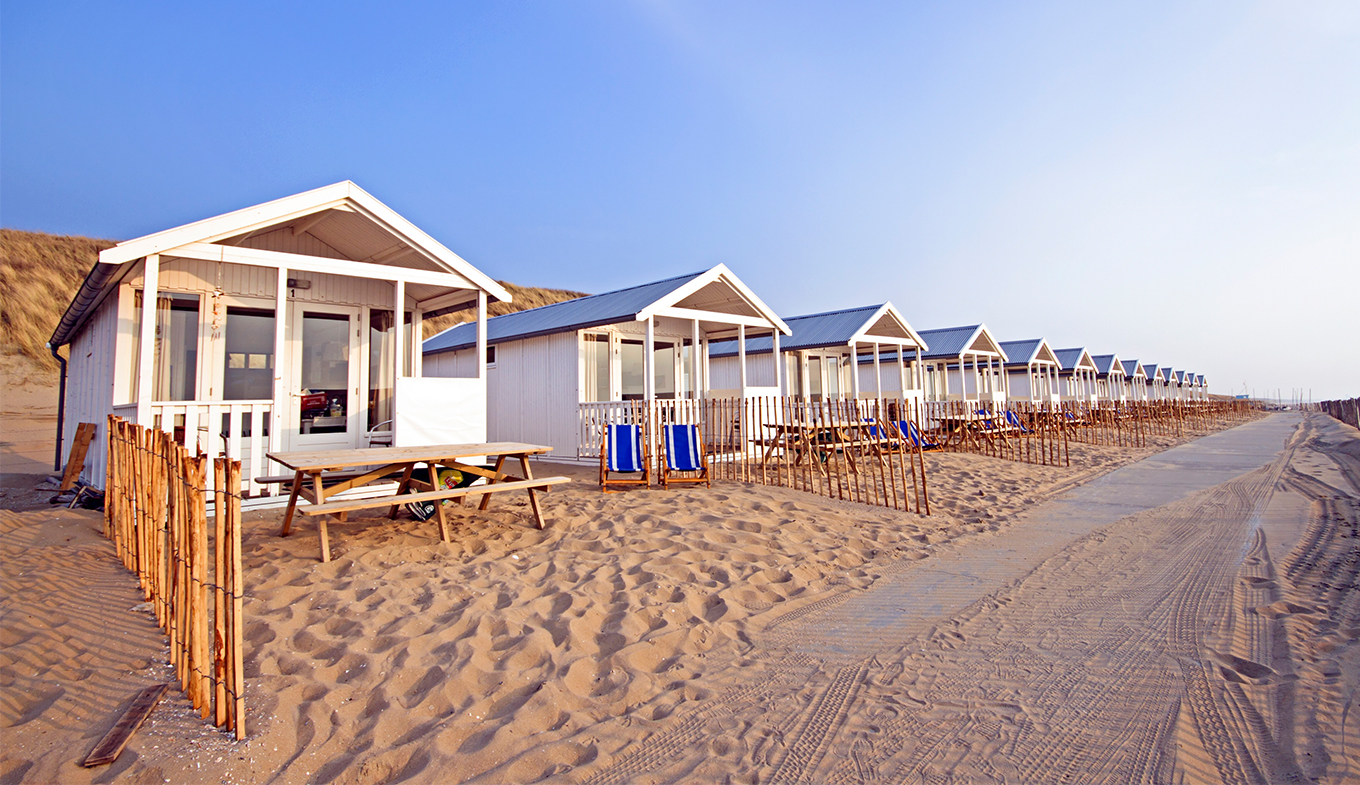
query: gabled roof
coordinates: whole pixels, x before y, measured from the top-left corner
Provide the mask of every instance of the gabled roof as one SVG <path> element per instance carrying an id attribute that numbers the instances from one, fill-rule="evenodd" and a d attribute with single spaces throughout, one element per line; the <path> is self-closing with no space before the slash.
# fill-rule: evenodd
<path id="1" fill-rule="evenodd" d="M 1160 369 L 1163 379 L 1169 383 L 1176 381 L 1172 367 L 1164 367 Z"/>
<path id="2" fill-rule="evenodd" d="M 959 359 L 963 354 L 976 353 L 997 356 L 1004 362 L 1010 359 L 983 323 L 976 325 L 920 331 L 920 336 L 930 348 L 922 354 L 924 360 L 943 359 Z"/>
<path id="3" fill-rule="evenodd" d="M 1165 377 L 1156 363 L 1143 363 L 1142 367 L 1146 377 L 1149 381 L 1157 379 L 1161 379 L 1165 382 Z M 1151 369 L 1151 373 L 1147 372 Z"/>
<path id="4" fill-rule="evenodd" d="M 1096 367 L 1098 375 L 1103 376 L 1108 376 L 1113 372 L 1123 375 L 1123 367 L 1115 354 L 1092 356 L 1092 360 Z"/>
<path id="5" fill-rule="evenodd" d="M 790 328 L 747 288 L 725 265 L 719 264 L 711 269 L 606 293 L 584 297 L 494 317 L 487 320 L 487 343 L 491 344 L 624 322 L 645 320 L 650 316 L 683 316 L 690 313 L 705 321 L 704 314 L 749 321 L 757 320 L 788 335 Z M 424 341 L 421 350 L 428 355 L 469 347 L 476 343 L 475 323 L 468 322 L 454 326 Z M 713 311 L 709 308 L 727 308 L 731 313 Z"/>
<path id="6" fill-rule="evenodd" d="M 255 258 L 261 264 L 279 266 L 285 254 L 304 268 L 304 263 L 328 263 L 353 275 L 371 274 L 377 264 L 401 273 L 401 277 L 413 281 L 407 291 L 420 302 L 428 301 L 436 308 L 450 306 L 448 292 L 481 289 L 494 300 L 511 301 L 509 291 L 352 182 L 342 182 L 133 239 L 104 250 L 54 332 L 51 342 L 56 347 L 69 341 L 94 308 L 133 265 L 150 254 L 231 262 L 230 256 Z"/>
<path id="7" fill-rule="evenodd" d="M 1032 363 L 1050 363 L 1061 367 L 1057 358 L 1044 338 L 1026 340 L 1001 342 L 1000 346 L 1008 358 L 1006 367 L 1026 367 Z"/>
<path id="8" fill-rule="evenodd" d="M 781 352 L 830 347 L 848 347 L 857 343 L 878 343 L 894 347 L 894 358 L 897 346 L 925 348 L 925 344 L 891 303 L 792 317 L 785 320 L 793 334 L 779 342 Z M 747 354 L 769 353 L 774 348 L 771 336 L 757 336 L 746 340 Z M 735 356 L 738 352 L 735 339 L 709 343 L 709 357 Z"/>
<path id="9" fill-rule="evenodd" d="M 1136 360 L 1124 360 L 1120 362 L 1127 379 L 1132 379 L 1141 373 L 1146 379 L 1146 376 L 1140 363 Z"/>
<path id="10" fill-rule="evenodd" d="M 1196 377 L 1196 383 L 1202 387 L 1205 383 L 1205 376 L 1199 373 Z"/>
<path id="11" fill-rule="evenodd" d="M 1095 365 L 1089 353 L 1082 347 L 1055 350 L 1055 353 L 1064 371 L 1071 371 L 1079 368 L 1095 370 Z"/>

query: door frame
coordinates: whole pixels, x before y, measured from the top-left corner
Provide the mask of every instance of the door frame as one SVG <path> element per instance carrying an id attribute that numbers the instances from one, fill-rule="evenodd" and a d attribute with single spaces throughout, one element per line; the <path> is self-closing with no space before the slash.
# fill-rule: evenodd
<path id="1" fill-rule="evenodd" d="M 288 364 L 285 371 L 284 382 L 287 403 L 284 421 L 284 451 L 318 449 L 351 449 L 359 446 L 366 416 L 360 389 L 364 381 L 361 371 L 366 363 L 367 342 L 364 333 L 363 308 L 353 306 L 290 300 L 288 304 L 287 330 Z M 348 381 L 346 401 L 346 429 L 344 433 L 307 434 L 301 433 L 301 387 L 303 318 L 307 312 L 347 316 L 349 325 L 349 344 Z"/>

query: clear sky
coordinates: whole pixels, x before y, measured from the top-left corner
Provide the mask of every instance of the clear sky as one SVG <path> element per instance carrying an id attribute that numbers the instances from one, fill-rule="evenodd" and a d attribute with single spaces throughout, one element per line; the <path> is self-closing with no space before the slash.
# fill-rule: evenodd
<path id="1" fill-rule="evenodd" d="M 517 283 L 599 292 L 726 263 L 783 316 L 893 301 L 918 330 L 984 322 L 1004 341 L 1044 336 L 1057 348 L 1076 346 L 1207 374 L 1214 392 L 1302 388 L 1318 398 L 1360 395 L 1360 3 L 1295 1 L 998 3 L 738 2 L 125 3 L 6 0 L 0 7 L 0 221 L 6 227 L 126 239 L 349 178 L 490 275 Z"/>

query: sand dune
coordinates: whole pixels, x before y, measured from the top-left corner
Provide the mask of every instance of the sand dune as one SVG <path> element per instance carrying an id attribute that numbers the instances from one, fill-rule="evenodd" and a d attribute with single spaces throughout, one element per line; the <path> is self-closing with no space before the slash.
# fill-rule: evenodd
<path id="1" fill-rule="evenodd" d="M 238 744 L 202 725 L 172 692 L 112 768 L 86 771 L 75 765 L 138 687 L 169 677 L 159 660 L 165 646 L 144 613 L 126 613 L 140 600 L 98 536 L 97 513 L 5 513 L 0 550 L 4 565 L 0 782 L 409 782 L 860 781 L 1036 781 L 1096 771 L 1111 781 L 1206 780 L 1230 761 L 1257 760 L 1258 781 L 1295 771 L 1336 782 L 1345 770 L 1344 693 L 1357 683 L 1354 544 L 1336 533 L 1335 518 L 1355 522 L 1357 436 L 1310 421 L 1274 474 L 1258 472 L 1082 539 L 1012 587 L 993 593 L 934 629 L 861 657 L 839 658 L 799 646 L 849 604 L 940 551 L 1025 526 L 1027 511 L 1080 482 L 1154 451 L 1073 445 L 1072 468 L 1038 467 L 967 455 L 929 456 L 935 516 L 925 517 L 818 498 L 784 489 L 717 482 L 714 488 L 600 494 L 589 478 L 547 496 L 548 530 L 531 529 L 525 504 L 499 501 L 487 515 L 457 509 L 453 544 L 440 544 L 433 523 L 365 518 L 332 527 L 333 562 L 317 562 L 314 528 L 278 538 L 278 514 L 249 514 L 246 530 L 248 741 Z M 1265 495 L 1282 510 L 1305 513 L 1297 548 L 1250 540 L 1237 514 Z"/>

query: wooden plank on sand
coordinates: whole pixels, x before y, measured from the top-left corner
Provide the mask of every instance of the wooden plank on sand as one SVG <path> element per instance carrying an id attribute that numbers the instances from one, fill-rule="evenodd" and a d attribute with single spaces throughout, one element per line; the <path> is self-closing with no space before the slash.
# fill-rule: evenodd
<path id="1" fill-rule="evenodd" d="M 96 424 L 81 422 L 78 426 L 68 458 L 59 491 L 63 492 L 70 489 L 80 474 L 83 468 L 88 448 L 97 430 Z"/>
<path id="2" fill-rule="evenodd" d="M 119 755 L 131 737 L 155 707 L 168 689 L 169 684 L 160 684 L 142 689 L 112 728 L 100 741 L 80 765 L 88 768 L 113 762 Z"/>

